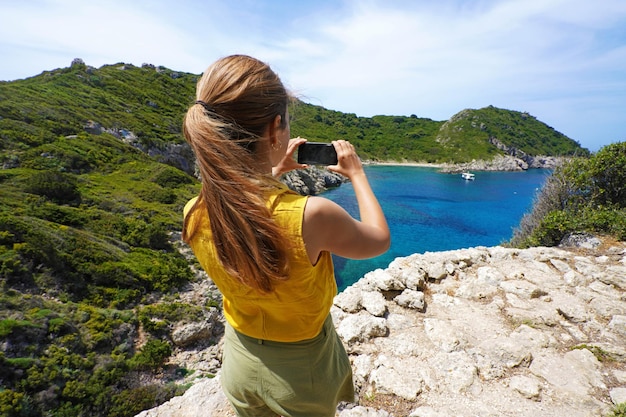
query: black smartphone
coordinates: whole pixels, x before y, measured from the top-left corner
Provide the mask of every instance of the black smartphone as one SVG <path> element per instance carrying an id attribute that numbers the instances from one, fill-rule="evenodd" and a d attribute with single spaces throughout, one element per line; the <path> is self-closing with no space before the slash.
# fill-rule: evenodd
<path id="1" fill-rule="evenodd" d="M 301 164 L 326 165 L 336 165 L 338 161 L 336 151 L 332 143 L 306 142 L 298 147 L 297 161 Z"/>

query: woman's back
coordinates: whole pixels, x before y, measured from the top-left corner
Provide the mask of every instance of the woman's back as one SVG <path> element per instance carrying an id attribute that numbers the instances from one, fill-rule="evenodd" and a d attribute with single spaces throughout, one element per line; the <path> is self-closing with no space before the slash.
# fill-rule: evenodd
<path id="1" fill-rule="evenodd" d="M 224 297 L 224 312 L 228 321 L 238 331 L 255 338 L 285 342 L 291 342 L 313 338 L 317 335 L 322 327 L 337 291 L 331 255 L 327 252 L 322 253 L 315 265 L 310 262 L 302 235 L 303 217 L 308 198 L 297 194 L 283 185 L 276 187 L 275 192 L 268 195 L 268 205 L 271 209 L 273 219 L 285 234 L 290 242 L 287 253 L 290 273 L 288 279 L 276 282 L 271 292 L 261 292 L 232 278 L 219 262 L 209 225 L 208 215 L 201 210 L 196 210 L 189 221 L 199 222 L 198 227 L 201 232 L 196 234 L 189 243 L 203 268 L 219 288 Z M 195 198 L 187 204 L 185 211 L 186 216 L 195 202 Z"/>

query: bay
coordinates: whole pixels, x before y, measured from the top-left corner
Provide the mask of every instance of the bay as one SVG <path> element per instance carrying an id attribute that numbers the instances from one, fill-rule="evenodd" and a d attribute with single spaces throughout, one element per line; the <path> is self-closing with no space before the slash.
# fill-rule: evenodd
<path id="1" fill-rule="evenodd" d="M 551 171 L 543 169 L 533 169 L 521 172 L 476 172 L 476 179 L 472 181 L 463 180 L 459 174 L 442 174 L 436 168 L 411 166 L 367 165 L 365 169 L 372 187 L 385 213 L 390 227 L 392 242 L 388 252 L 378 257 L 365 260 L 350 260 L 333 255 L 339 292 L 354 283 L 368 272 L 380 268 L 386 268 L 395 258 L 423 252 L 451 250 L 479 246 L 493 246 L 501 244 L 509 240 L 522 217 L 531 207 L 536 194 Z M 324 196 L 338 203 L 358 219 L 358 208 L 351 183 L 345 183 L 341 187 L 325 192 Z"/>

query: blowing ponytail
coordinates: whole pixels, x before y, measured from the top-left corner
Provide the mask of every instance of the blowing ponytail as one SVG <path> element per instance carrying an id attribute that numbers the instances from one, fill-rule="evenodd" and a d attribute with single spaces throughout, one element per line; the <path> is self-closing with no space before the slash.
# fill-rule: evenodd
<path id="1" fill-rule="evenodd" d="M 266 193 L 276 186 L 275 180 L 265 173 L 259 172 L 254 154 L 264 131 L 279 114 L 284 124 L 289 96 L 277 75 L 265 64 L 251 57 L 237 55 L 222 59 L 207 69 L 199 81 L 197 88 L 197 100 L 187 111 L 183 125 L 183 133 L 195 154 L 201 177 L 202 185 L 199 197 L 185 218 L 183 228 L 183 240 L 189 242 L 198 231 L 195 223 L 189 220 L 196 210 L 205 210 L 208 215 L 212 236 L 220 262 L 229 275 L 244 284 L 263 292 L 271 291 L 275 281 L 287 279 L 289 268 L 287 261 L 288 241 L 282 230 L 274 221 L 266 202 Z"/>

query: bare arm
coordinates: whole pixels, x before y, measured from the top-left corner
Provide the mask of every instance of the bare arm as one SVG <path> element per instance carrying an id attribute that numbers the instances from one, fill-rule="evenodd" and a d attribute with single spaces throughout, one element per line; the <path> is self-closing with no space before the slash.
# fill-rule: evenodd
<path id="1" fill-rule="evenodd" d="M 361 221 L 355 219 L 341 207 L 328 199 L 317 197 L 310 197 L 305 210 L 303 228 L 304 239 L 309 257 L 314 264 L 318 258 L 321 251 L 329 251 L 340 256 L 356 259 L 370 258 L 382 254 L 390 247 L 390 232 L 383 211 L 371 188 L 360 161 L 352 145 L 346 141 L 333 141 L 338 155 L 338 164 L 327 168 L 333 171 L 347 176 L 352 182 L 359 208 Z"/>

